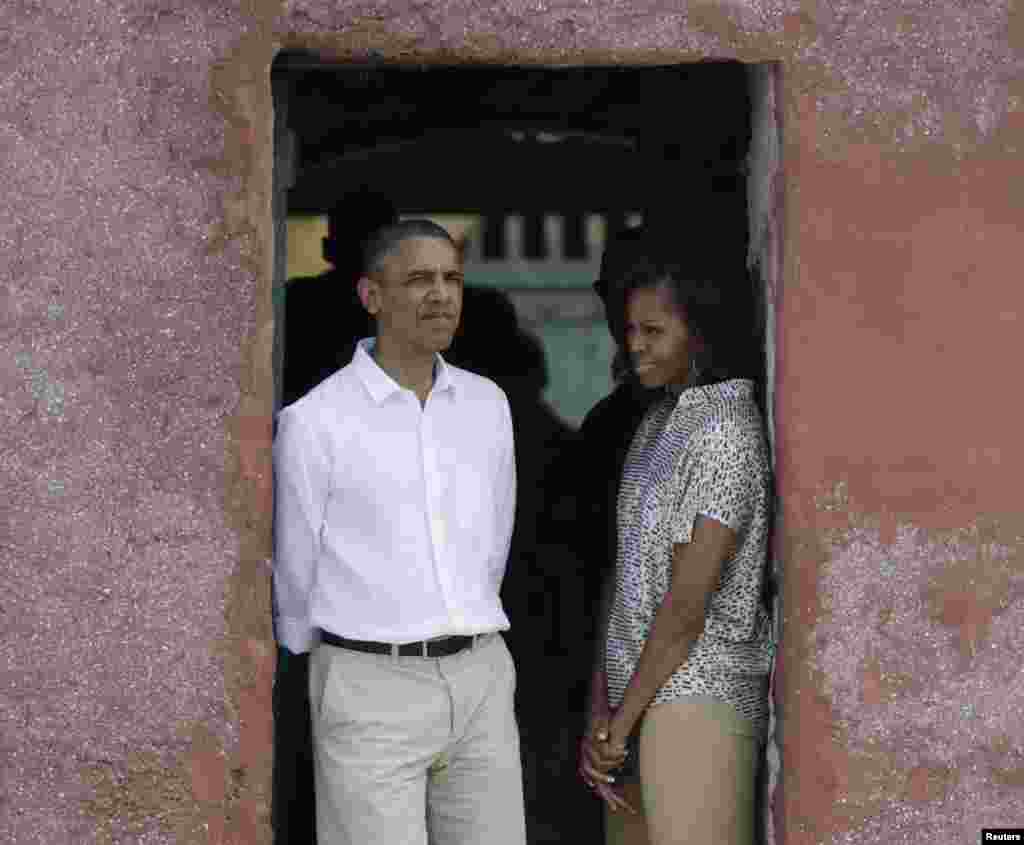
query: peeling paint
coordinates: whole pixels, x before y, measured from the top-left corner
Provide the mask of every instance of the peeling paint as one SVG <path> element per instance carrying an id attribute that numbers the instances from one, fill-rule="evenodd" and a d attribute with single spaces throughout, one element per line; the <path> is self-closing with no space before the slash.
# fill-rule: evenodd
<path id="1" fill-rule="evenodd" d="M 18 367 L 24 371 L 28 378 L 28 387 L 31 394 L 45 414 L 58 420 L 62 419 L 65 403 L 65 388 L 63 384 L 52 379 L 45 369 L 34 365 L 31 356 L 25 353 L 20 353 L 14 357 Z"/>
<path id="2" fill-rule="evenodd" d="M 998 744 L 1024 734 L 1024 681 L 1017 656 L 1024 645 L 1024 565 L 1013 546 L 995 539 L 996 530 L 972 528 L 939 536 L 901 523 L 891 544 L 882 544 L 877 529 L 855 526 L 829 547 L 820 587 L 824 613 L 807 634 L 820 690 L 829 699 L 832 723 L 849 758 L 838 771 L 851 767 L 858 754 L 883 755 L 893 762 L 886 789 L 872 790 L 849 773 L 837 792 L 846 806 L 857 810 L 855 824 L 831 841 L 847 843 L 894 841 L 893 836 L 926 836 L 937 841 L 969 841 L 982 826 L 995 826 L 1024 813 L 1024 795 L 992 787 L 992 766 L 1005 757 Z M 931 803 L 942 810 L 923 814 L 910 805 Z M 905 781 L 905 788 L 894 789 L 895 781 Z"/>

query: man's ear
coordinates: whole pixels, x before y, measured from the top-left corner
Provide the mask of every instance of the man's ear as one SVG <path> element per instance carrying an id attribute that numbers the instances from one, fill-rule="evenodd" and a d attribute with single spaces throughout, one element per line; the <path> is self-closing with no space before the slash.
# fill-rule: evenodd
<path id="1" fill-rule="evenodd" d="M 370 315 L 375 316 L 379 309 L 379 295 L 376 283 L 371 279 L 364 275 L 359 278 L 357 284 L 357 291 L 361 302 L 363 306 Z"/>

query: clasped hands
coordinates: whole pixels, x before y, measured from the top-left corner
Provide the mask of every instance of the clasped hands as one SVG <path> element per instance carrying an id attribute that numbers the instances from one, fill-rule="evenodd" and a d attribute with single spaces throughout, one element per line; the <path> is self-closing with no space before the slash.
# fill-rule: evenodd
<path id="1" fill-rule="evenodd" d="M 586 785 L 593 790 L 608 806 L 611 811 L 622 809 L 632 812 L 637 812 L 614 787 L 615 781 L 613 771 L 623 765 L 629 752 L 625 743 L 629 733 L 613 714 L 607 711 L 592 715 L 587 733 L 581 740 L 579 774 Z"/>

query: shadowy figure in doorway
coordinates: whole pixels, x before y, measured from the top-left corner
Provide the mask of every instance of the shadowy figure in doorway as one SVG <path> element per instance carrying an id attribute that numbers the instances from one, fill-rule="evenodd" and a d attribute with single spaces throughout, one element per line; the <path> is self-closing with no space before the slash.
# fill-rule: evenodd
<path id="1" fill-rule="evenodd" d="M 501 598 L 512 627 L 505 636 L 518 669 L 516 710 L 521 736 L 528 842 L 533 845 L 571 841 L 597 841 L 580 836 L 582 815 L 592 810 L 592 798 L 580 789 L 575 776 L 575 727 L 582 717 L 571 701 L 572 669 L 589 662 L 585 637 L 587 607 L 581 602 L 584 566 L 574 551 L 566 526 L 552 518 L 564 479 L 557 478 L 559 460 L 574 449 L 576 434 L 542 398 L 549 379 L 543 348 L 537 337 L 520 325 L 508 295 L 498 289 L 466 287 L 463 309 L 464 321 L 446 358 L 456 365 L 491 378 L 505 390 L 511 406 L 517 457 L 517 515 Z"/>
<path id="2" fill-rule="evenodd" d="M 571 427 L 561 420 L 542 396 L 549 380 L 543 348 L 536 336 L 521 327 L 509 296 L 498 289 L 467 286 L 464 293 L 463 321 L 446 358 L 455 365 L 493 379 L 507 394 L 511 409 L 516 447 L 517 485 L 517 512 L 502 600 L 513 627 L 506 635 L 510 650 L 525 673 L 530 663 L 559 646 L 557 620 L 559 567 L 547 565 L 537 550 L 551 539 L 547 516 L 550 509 L 553 481 L 550 474 L 558 456 L 568 448 L 576 437 Z M 520 686 L 529 682 L 520 675 Z"/>
<path id="3" fill-rule="evenodd" d="M 345 195 L 328 213 L 328 235 L 323 240 L 323 257 L 333 268 L 315 277 L 297 277 L 286 283 L 283 391 L 283 404 L 288 406 L 352 359 L 356 341 L 374 333 L 372 321 L 359 300 L 355 286 L 362 269 L 362 246 L 368 236 L 381 227 L 398 220 L 397 209 L 387 197 L 364 187 Z"/>
<path id="4" fill-rule="evenodd" d="M 372 322 L 358 298 L 356 283 L 362 269 L 362 246 L 367 237 L 382 226 L 398 220 L 397 209 L 386 197 L 363 187 L 343 197 L 328 213 L 328 235 L 323 241 L 323 257 L 333 268 L 319 276 L 295 278 L 286 283 L 283 378 L 283 404 L 291 404 L 352 359 L 357 340 L 374 334 Z M 274 739 L 272 797 L 272 824 L 274 845 L 316 845 L 313 760 L 309 697 L 309 653 L 295 655 L 279 645 L 273 692 Z"/>
<path id="5" fill-rule="evenodd" d="M 559 745 L 563 750 L 557 763 L 559 785 L 558 796 L 565 818 L 563 831 L 567 841 L 604 842 L 602 806 L 580 785 L 576 772 L 576 750 L 585 729 L 591 676 L 596 652 L 596 626 L 603 584 L 615 565 L 615 505 L 622 468 L 629 443 L 653 396 L 631 378 L 625 358 L 619 350 L 613 363 L 614 390 L 587 413 L 578 431 L 550 468 L 545 519 L 541 522 L 566 567 L 561 580 L 563 603 L 560 637 L 562 659 L 557 661 L 562 698 Z M 615 284 L 644 251 L 645 230 L 634 228 L 612 232 L 602 257 L 601 272 L 593 288 L 605 305 L 609 331 L 621 351 L 623 332 L 617 321 L 617 310 L 608 304 L 616 295 Z M 547 766 L 555 763 L 552 749 L 545 752 Z"/>

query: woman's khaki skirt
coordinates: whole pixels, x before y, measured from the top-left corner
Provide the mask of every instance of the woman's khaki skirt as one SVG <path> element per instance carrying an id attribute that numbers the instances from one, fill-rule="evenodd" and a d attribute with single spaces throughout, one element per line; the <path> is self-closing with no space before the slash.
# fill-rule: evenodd
<path id="1" fill-rule="evenodd" d="M 614 845 L 753 845 L 756 784 L 763 740 L 752 723 L 738 714 L 729 704 L 709 697 L 696 696 L 651 706 L 643 718 L 639 734 L 638 775 L 622 783 L 625 798 L 637 811 L 636 815 L 623 811 L 606 812 L 606 844 Z"/>

